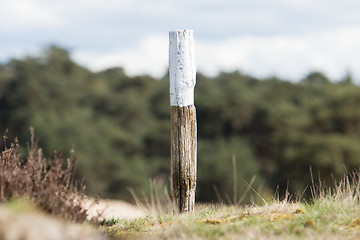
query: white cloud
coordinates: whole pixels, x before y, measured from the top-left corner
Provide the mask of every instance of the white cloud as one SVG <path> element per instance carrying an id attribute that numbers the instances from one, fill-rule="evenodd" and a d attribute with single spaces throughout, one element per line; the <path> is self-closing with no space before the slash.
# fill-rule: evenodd
<path id="1" fill-rule="evenodd" d="M 162 77 L 165 73 L 168 63 L 168 35 L 153 34 L 146 37 L 132 48 L 124 50 L 115 50 L 108 53 L 102 53 L 88 52 L 80 50 L 74 52 L 73 56 L 75 59 L 96 71 L 111 67 L 119 66 L 124 68 L 128 75 L 149 74 L 158 77 Z"/>
<path id="2" fill-rule="evenodd" d="M 195 40 L 196 57 L 198 70 L 210 76 L 216 75 L 220 71 L 229 71 L 240 70 L 258 77 L 266 77 L 275 75 L 290 80 L 299 80 L 312 70 L 319 70 L 327 74 L 333 79 L 340 79 L 348 69 L 356 76 L 360 78 L 360 63 L 358 59 L 360 52 L 360 29 L 345 29 L 314 34 L 291 36 L 247 36 L 215 41 Z M 163 76 L 168 66 L 168 35 L 149 35 L 132 48 L 125 50 L 112 51 L 111 53 L 92 53 L 84 51 L 75 51 L 74 58 L 95 70 L 100 70 L 108 67 L 123 66 L 129 75 L 150 74 L 159 77 Z"/>
<path id="3" fill-rule="evenodd" d="M 0 3 L 0 22 L 1 32 L 3 33 L 4 31 L 12 33 L 13 32 L 19 32 L 28 30 L 32 30 L 34 28 L 49 27 L 53 27 L 59 25 L 61 21 L 57 17 L 53 9 L 45 7 L 35 0 L 2 0 Z"/>
<path id="4" fill-rule="evenodd" d="M 357 59 L 360 54 L 360 29 L 348 29 L 346 30 L 337 30 L 313 34 L 293 36 L 271 36 L 241 37 L 230 39 L 224 41 L 202 42 L 197 42 L 198 69 L 208 74 L 213 75 L 222 70 L 229 71 L 240 69 L 246 72 L 260 77 L 264 77 L 274 75 L 293 80 L 297 80 L 301 78 L 311 70 L 316 70 L 323 71 L 331 77 L 337 79 L 343 76 L 346 70 L 350 70 L 360 78 L 360 64 Z"/>
<path id="5" fill-rule="evenodd" d="M 38 0 L 0 0 L 0 59 L 23 55 L 55 41 L 61 45 L 74 49 L 73 55 L 75 59 L 95 70 L 113 66 L 123 66 L 129 75 L 148 73 L 158 77 L 165 73 L 168 63 L 168 30 L 183 28 L 194 28 L 198 69 L 206 74 L 213 75 L 221 71 L 240 70 L 260 77 L 273 75 L 297 80 L 313 69 L 323 71 L 333 78 L 339 78 L 346 70 L 350 70 L 360 78 L 360 62 L 357 58 L 360 54 L 360 20 L 358 13 L 360 2 L 354 0 L 332 1 L 324 0 L 255 0 L 251 1 L 233 0 L 188 0 L 180 1 L 156 0 L 152 1 L 140 0 L 66 0 L 60 1 Z"/>

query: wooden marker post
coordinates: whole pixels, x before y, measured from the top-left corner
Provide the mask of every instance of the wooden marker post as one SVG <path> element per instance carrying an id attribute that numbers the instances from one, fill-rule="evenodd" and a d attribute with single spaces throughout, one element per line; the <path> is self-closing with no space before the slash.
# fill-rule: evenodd
<path id="1" fill-rule="evenodd" d="M 194 210 L 195 202 L 196 176 L 197 156 L 197 139 L 196 116 L 196 109 L 194 105 L 194 89 L 196 82 L 196 69 L 194 51 L 194 39 L 192 30 L 180 30 L 176 31 L 170 31 L 169 36 L 169 63 L 170 85 L 171 124 L 171 198 L 176 208 L 181 212 L 189 212 Z"/>

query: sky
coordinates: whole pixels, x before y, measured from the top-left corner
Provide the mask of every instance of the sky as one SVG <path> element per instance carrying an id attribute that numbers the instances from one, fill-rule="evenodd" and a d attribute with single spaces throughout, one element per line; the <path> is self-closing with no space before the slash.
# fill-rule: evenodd
<path id="1" fill-rule="evenodd" d="M 198 71 L 209 76 L 214 76 L 222 71 L 227 72 L 238 70 L 246 74 L 261 78 L 276 76 L 291 81 L 297 81 L 303 78 L 311 71 L 321 71 L 334 80 L 339 80 L 347 73 L 351 73 L 355 81 L 360 83 L 360 1 L 355 0 L 180 0 L 48 0 L 0 0 L 0 63 L 6 63 L 9 59 L 38 54 L 48 46 L 54 44 L 69 50 L 74 60 L 96 72 L 111 67 L 123 67 L 129 76 L 144 74 L 160 77 L 165 76 L 168 66 L 168 35 L 170 30 L 189 29 L 194 30 L 196 63 Z"/>

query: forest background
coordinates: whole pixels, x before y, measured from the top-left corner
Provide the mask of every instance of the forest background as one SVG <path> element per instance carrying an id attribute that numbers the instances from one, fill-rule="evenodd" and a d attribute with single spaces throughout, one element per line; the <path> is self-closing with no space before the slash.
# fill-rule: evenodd
<path id="1" fill-rule="evenodd" d="M 234 173 L 237 178 L 236 191 L 240 196 L 250 185 L 260 193 L 271 196 L 275 190 L 281 193 L 287 190 L 291 193 L 304 198 L 308 196 L 307 186 L 311 184 L 311 173 L 319 177 L 326 183 L 331 183 L 333 178 L 360 167 L 360 87 L 355 84 L 350 73 L 340 79 L 330 79 L 322 72 L 312 72 L 296 83 L 274 77 L 258 79 L 238 71 L 223 73 L 211 78 L 198 72 L 195 93 L 195 104 L 197 108 L 198 134 L 198 167 L 197 200 L 203 202 L 217 202 L 220 196 L 229 199 L 234 192 Z M 95 196 L 99 194 L 103 197 L 131 200 L 129 189 L 149 195 L 149 180 L 153 179 L 156 184 L 167 186 L 170 169 L 170 144 L 169 85 L 168 74 L 158 80 L 148 75 L 129 77 L 122 68 L 113 68 L 98 72 L 93 72 L 73 61 L 69 50 L 56 46 L 50 46 L 37 56 L 29 56 L 0 64 L 0 132 L 6 134 L 10 140 L 18 137 L 25 154 L 27 147 L 25 143 L 30 141 L 30 126 L 34 127 L 40 145 L 48 157 L 55 150 L 62 151 L 64 156 L 74 154 L 77 158 L 76 177 L 85 180 L 88 194 Z M 250 192 L 243 200 L 247 203 L 253 200 L 254 192 Z"/>

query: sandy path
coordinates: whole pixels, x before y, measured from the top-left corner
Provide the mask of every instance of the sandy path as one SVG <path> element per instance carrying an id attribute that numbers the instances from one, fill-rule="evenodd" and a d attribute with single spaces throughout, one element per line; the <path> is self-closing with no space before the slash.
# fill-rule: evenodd
<path id="1" fill-rule="evenodd" d="M 146 216 L 146 214 L 144 210 L 132 204 L 128 203 L 124 201 L 118 200 L 102 199 L 98 201 L 98 204 L 91 204 L 95 201 L 91 199 L 89 200 L 85 200 L 83 204 L 86 209 L 88 209 L 88 213 L 89 217 L 96 216 L 99 212 L 103 212 L 102 217 L 106 219 L 121 218 L 131 218 L 142 217 Z"/>

